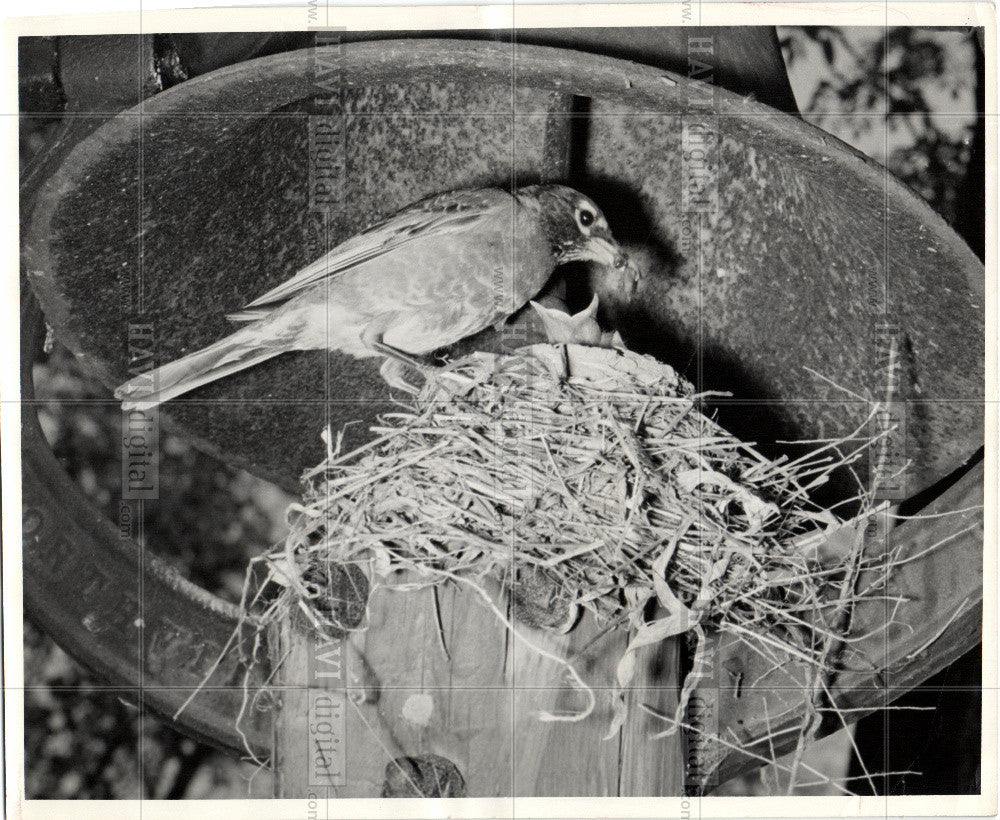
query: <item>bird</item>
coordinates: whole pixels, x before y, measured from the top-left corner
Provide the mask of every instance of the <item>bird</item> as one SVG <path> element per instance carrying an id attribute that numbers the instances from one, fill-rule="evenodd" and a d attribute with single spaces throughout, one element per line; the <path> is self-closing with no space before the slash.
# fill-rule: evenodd
<path id="1" fill-rule="evenodd" d="M 529 303 L 541 321 L 549 343 L 601 345 L 603 334 L 596 318 L 599 305 L 599 296 L 595 293 L 587 308 L 575 314 L 570 314 L 565 303 L 559 304 L 551 300 L 548 304 L 530 299 Z"/>
<path id="2" fill-rule="evenodd" d="M 606 218 L 593 200 L 569 186 L 551 184 L 521 186 L 511 191 L 499 188 L 460 189 L 430 195 L 353 236 L 227 318 L 245 325 L 213 344 L 128 380 L 114 391 L 125 409 L 147 409 L 286 352 L 319 349 L 338 351 L 359 358 L 387 356 L 380 370 L 388 385 L 415 392 L 402 375 L 407 367 L 421 368 L 418 358 L 492 326 L 498 327 L 542 289 L 558 265 L 578 260 L 626 270 L 638 282 L 639 273 L 612 235 Z"/>

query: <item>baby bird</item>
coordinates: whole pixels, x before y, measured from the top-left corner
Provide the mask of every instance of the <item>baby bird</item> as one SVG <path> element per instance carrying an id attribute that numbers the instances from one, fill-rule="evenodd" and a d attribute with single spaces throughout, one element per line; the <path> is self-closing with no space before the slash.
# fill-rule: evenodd
<path id="1" fill-rule="evenodd" d="M 532 185 L 509 192 L 494 188 L 449 191 L 420 200 L 344 242 L 228 319 L 249 324 L 217 342 L 122 384 L 114 393 L 126 409 L 145 409 L 289 351 L 327 349 L 358 357 L 389 356 L 380 371 L 389 384 L 407 389 L 399 363 L 420 366 L 414 359 L 504 321 L 541 290 L 557 266 L 577 259 L 625 269 L 637 280 L 638 274 L 613 238 L 606 219 L 594 202 L 574 189 L 559 185 Z"/>

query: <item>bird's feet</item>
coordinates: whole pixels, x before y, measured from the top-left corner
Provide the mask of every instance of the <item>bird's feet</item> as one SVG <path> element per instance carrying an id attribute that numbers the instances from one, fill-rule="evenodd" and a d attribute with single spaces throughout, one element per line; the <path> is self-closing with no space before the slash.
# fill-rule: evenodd
<path id="1" fill-rule="evenodd" d="M 408 372 L 416 371 L 422 375 L 422 371 L 417 365 L 389 355 L 380 367 L 380 374 L 389 387 L 398 389 L 410 395 L 418 395 L 421 390 L 405 378 Z"/>
<path id="2" fill-rule="evenodd" d="M 420 388 L 411 383 L 405 376 L 409 371 L 424 375 L 424 365 L 415 357 L 387 343 L 383 339 L 386 329 L 399 321 L 399 313 L 391 312 L 379 316 L 365 327 L 361 335 L 361 342 L 370 349 L 387 357 L 380 367 L 380 375 L 388 385 L 415 396 L 420 392 Z"/>

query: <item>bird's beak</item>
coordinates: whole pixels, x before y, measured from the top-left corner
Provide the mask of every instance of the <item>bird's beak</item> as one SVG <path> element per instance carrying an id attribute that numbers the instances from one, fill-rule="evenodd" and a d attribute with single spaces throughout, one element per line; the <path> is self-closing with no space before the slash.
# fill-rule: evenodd
<path id="1" fill-rule="evenodd" d="M 581 258 L 591 261 L 604 266 L 620 268 L 628 263 L 628 257 L 614 240 L 596 236 L 591 236 L 584 244 L 580 254 Z"/>
<path id="2" fill-rule="evenodd" d="M 623 271 L 626 275 L 633 294 L 637 289 L 641 274 L 638 268 L 623 249 L 612 239 L 607 239 L 603 237 L 591 236 L 583 247 L 580 257 L 606 267 Z"/>

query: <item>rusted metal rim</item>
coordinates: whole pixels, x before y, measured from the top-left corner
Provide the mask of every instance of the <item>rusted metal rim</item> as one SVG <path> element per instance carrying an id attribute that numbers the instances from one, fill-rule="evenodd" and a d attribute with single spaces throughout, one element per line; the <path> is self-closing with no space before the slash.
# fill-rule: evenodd
<path id="1" fill-rule="evenodd" d="M 248 673 L 235 652 L 228 652 L 214 672 L 213 666 L 239 626 L 239 609 L 197 586 L 131 539 L 121 537 L 120 531 L 91 504 L 58 463 L 39 424 L 31 369 L 46 333 L 45 319 L 32 292 L 24 290 L 21 311 L 22 546 L 25 614 L 52 635 L 64 650 L 130 702 L 139 703 L 155 715 L 200 740 L 245 755 L 251 750 L 261 759 L 270 755 L 270 721 L 269 714 L 249 709 L 239 722 L 245 674 L 251 693 L 267 674 L 259 667 Z M 175 721 L 175 713 L 202 682 L 206 684 Z"/>
<path id="2" fill-rule="evenodd" d="M 983 529 L 984 467 L 981 460 L 921 512 L 922 517 L 906 521 L 890 533 L 888 541 L 870 540 L 868 554 L 881 557 L 887 544 L 899 549 L 899 560 L 923 556 L 895 568 L 883 592 L 906 600 L 893 614 L 893 605 L 877 600 L 855 605 L 849 637 L 852 649 L 845 667 L 828 681 L 829 698 L 820 696 L 817 707 L 838 706 L 844 717 L 828 711 L 817 735 L 827 734 L 885 707 L 981 643 L 983 610 Z M 771 661 L 737 643 L 721 649 L 715 666 L 719 674 L 699 690 L 717 710 L 718 727 L 726 736 L 742 740 L 744 751 L 728 750 L 723 758 L 710 761 L 703 774 L 719 783 L 760 764 L 760 758 L 771 759 L 794 750 L 808 705 L 805 687 L 793 684 L 806 676 L 790 657 L 784 667 L 775 669 Z M 862 575 L 858 588 L 864 588 L 875 579 Z M 882 627 L 891 621 L 895 624 L 887 630 Z M 775 719 L 786 708 L 788 713 Z"/>

